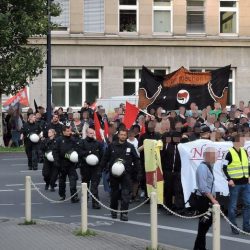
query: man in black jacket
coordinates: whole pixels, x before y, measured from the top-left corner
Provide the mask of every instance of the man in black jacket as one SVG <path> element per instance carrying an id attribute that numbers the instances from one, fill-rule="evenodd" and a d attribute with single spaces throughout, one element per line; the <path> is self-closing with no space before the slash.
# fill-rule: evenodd
<path id="1" fill-rule="evenodd" d="M 120 197 L 120 188 L 121 190 L 121 210 L 128 210 L 132 192 L 132 182 L 131 175 L 134 171 L 133 172 L 133 168 L 137 169 L 138 176 L 138 182 L 141 177 L 141 171 L 139 158 L 137 154 L 133 145 L 127 142 L 128 133 L 126 129 L 121 129 L 118 133 L 118 141 L 115 141 L 109 145 L 102 159 L 101 164 L 101 169 L 105 168 L 108 162 L 108 171 L 110 171 L 110 177 L 111 197 L 111 201 L 110 208 L 117 210 L 118 208 L 118 201 Z M 125 170 L 121 176 L 115 176 L 112 170 L 112 166 L 118 161 L 122 161 L 125 168 Z M 128 220 L 127 212 L 122 212 L 120 218 L 123 222 Z M 117 212 L 111 212 L 112 218 L 117 218 Z"/>
<path id="2" fill-rule="evenodd" d="M 103 153 L 102 145 L 95 138 L 95 130 L 92 128 L 88 128 L 87 131 L 87 137 L 83 140 L 80 141 L 79 149 L 79 153 L 81 160 L 81 166 L 80 170 L 82 181 L 83 183 L 87 183 L 88 187 L 90 186 L 90 181 L 91 183 L 91 191 L 94 196 L 98 199 L 99 199 L 98 192 L 98 186 L 100 182 L 101 174 L 102 172 L 100 168 L 100 161 L 102 157 Z M 92 208 L 95 209 L 99 209 L 101 208 L 99 204 L 93 199 L 92 200 Z"/>
<path id="3" fill-rule="evenodd" d="M 67 175 L 69 179 L 70 189 L 71 197 L 72 195 L 71 202 L 74 203 L 79 202 L 79 199 L 76 193 L 77 193 L 77 182 L 78 176 L 76 170 L 76 163 L 71 161 L 70 158 L 70 153 L 73 151 L 78 151 L 78 147 L 77 143 L 72 136 L 72 134 L 71 127 L 65 126 L 63 126 L 63 135 L 56 139 L 56 144 L 53 150 L 54 162 L 54 166 L 58 168 L 59 170 L 59 192 L 60 200 L 65 200 L 66 194 L 66 181 Z"/>

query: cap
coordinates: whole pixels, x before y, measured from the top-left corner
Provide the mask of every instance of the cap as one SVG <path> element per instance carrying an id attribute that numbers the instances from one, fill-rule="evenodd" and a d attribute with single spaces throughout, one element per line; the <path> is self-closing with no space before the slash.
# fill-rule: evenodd
<path id="1" fill-rule="evenodd" d="M 205 124 L 202 124 L 200 128 L 201 128 L 201 133 L 211 132 L 209 127 Z"/>

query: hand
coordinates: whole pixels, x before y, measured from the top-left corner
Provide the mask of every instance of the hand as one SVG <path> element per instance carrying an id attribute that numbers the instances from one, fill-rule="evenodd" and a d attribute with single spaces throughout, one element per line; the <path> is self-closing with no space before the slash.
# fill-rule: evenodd
<path id="1" fill-rule="evenodd" d="M 219 202 L 214 198 L 211 200 L 212 204 L 219 204 Z"/>
<path id="2" fill-rule="evenodd" d="M 235 185 L 233 180 L 229 180 L 228 183 L 229 186 L 234 187 Z"/>

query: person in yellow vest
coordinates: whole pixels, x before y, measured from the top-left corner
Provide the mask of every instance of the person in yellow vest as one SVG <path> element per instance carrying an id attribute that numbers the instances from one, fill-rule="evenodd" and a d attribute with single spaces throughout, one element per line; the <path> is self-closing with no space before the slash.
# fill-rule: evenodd
<path id="1" fill-rule="evenodd" d="M 250 232 L 250 180 L 249 176 L 250 170 L 248 155 L 247 151 L 243 148 L 245 139 L 243 134 L 236 134 L 233 138 L 233 147 L 229 149 L 229 152 L 224 155 L 223 160 L 223 170 L 227 179 L 229 187 L 230 194 L 228 211 L 228 215 L 229 219 L 233 224 L 237 226 L 236 221 L 236 216 L 238 199 L 241 197 L 244 206 L 243 211 L 243 231 Z M 232 234 L 239 234 L 239 231 L 232 227 Z"/>

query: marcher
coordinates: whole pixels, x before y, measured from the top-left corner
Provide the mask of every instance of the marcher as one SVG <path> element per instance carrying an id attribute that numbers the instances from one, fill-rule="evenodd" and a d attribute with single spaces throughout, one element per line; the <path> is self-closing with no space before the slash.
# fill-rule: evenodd
<path id="1" fill-rule="evenodd" d="M 99 199 L 98 190 L 98 186 L 100 182 L 102 172 L 100 166 L 100 161 L 102 157 L 103 153 L 102 145 L 95 138 L 95 130 L 92 128 L 88 128 L 87 131 L 87 137 L 83 140 L 80 141 L 79 150 L 79 154 L 81 158 L 80 170 L 82 181 L 83 183 L 87 183 L 89 189 L 91 186 L 90 190 L 93 195 L 98 199 Z M 95 209 L 99 209 L 101 208 L 99 204 L 92 197 L 92 208 Z"/>
<path id="2" fill-rule="evenodd" d="M 31 170 L 36 170 L 38 169 L 39 155 L 39 143 L 41 130 L 40 126 L 36 123 L 36 118 L 34 114 L 29 114 L 28 118 L 28 122 L 24 124 L 22 129 L 21 130 L 21 141 L 24 137 L 24 142 L 25 150 L 28 160 L 28 169 Z"/>
<path id="3" fill-rule="evenodd" d="M 201 214 L 207 212 L 205 215 L 200 218 L 199 217 L 198 233 L 195 241 L 194 250 L 206 250 L 206 235 L 209 229 L 212 224 L 212 204 L 219 204 L 215 197 L 214 177 L 213 172 L 213 166 L 217 159 L 217 152 L 213 147 L 209 147 L 205 149 L 203 156 L 204 161 L 199 164 L 196 174 L 196 178 L 197 184 L 198 189 L 196 193 L 197 197 L 197 208 Z"/>
<path id="4" fill-rule="evenodd" d="M 243 204 L 244 205 L 243 210 L 243 230 L 250 233 L 250 176 L 249 178 L 250 169 L 247 151 L 243 148 L 245 140 L 244 135 L 240 134 L 236 134 L 233 138 L 233 147 L 229 149 L 229 152 L 224 156 L 223 161 L 223 170 L 227 179 L 230 193 L 228 211 L 228 215 L 229 219 L 233 224 L 237 226 L 236 219 L 238 198 L 242 198 Z M 231 227 L 233 234 L 239 234 L 239 231 L 233 227 Z"/>
<path id="5" fill-rule="evenodd" d="M 76 170 L 76 164 L 78 160 L 76 155 L 77 149 L 78 151 L 78 146 L 72 135 L 71 127 L 63 126 L 63 135 L 56 139 L 56 144 L 53 150 L 54 163 L 55 167 L 59 168 L 59 192 L 60 200 L 65 200 L 66 196 L 66 179 L 68 175 L 70 187 L 71 201 L 73 203 L 80 202 L 77 193 L 77 182 L 78 176 Z M 74 154 L 72 158 L 71 157 L 72 151 Z"/>
<path id="6" fill-rule="evenodd" d="M 54 165 L 53 153 L 52 152 L 55 146 L 56 141 L 55 140 L 55 131 L 54 129 L 50 129 L 48 132 L 48 138 L 42 141 L 41 146 L 41 150 L 44 156 L 44 161 L 43 165 L 42 174 L 44 178 L 45 184 L 45 190 L 48 190 L 50 185 L 50 191 L 53 192 L 55 191 L 56 183 L 58 175 L 58 168 L 55 166 Z"/>
<path id="7" fill-rule="evenodd" d="M 118 141 L 115 141 L 109 145 L 102 159 L 101 163 L 101 167 L 105 168 L 108 162 L 108 170 L 110 174 L 111 200 L 110 207 L 116 210 L 118 209 L 118 201 L 121 197 L 121 210 L 128 210 L 129 204 L 131 198 L 132 186 L 131 172 L 133 172 L 133 168 L 137 169 L 138 173 L 138 182 L 141 177 L 141 172 L 139 159 L 138 155 L 135 150 L 134 146 L 126 141 L 128 136 L 127 131 L 128 130 L 122 129 L 118 133 Z M 114 168 L 119 165 L 124 167 L 124 171 L 122 171 L 121 175 L 115 175 Z M 120 216 L 120 220 L 124 221 L 128 221 L 128 217 L 127 212 L 122 212 Z M 117 218 L 117 212 L 111 212 L 112 218 Z"/>

